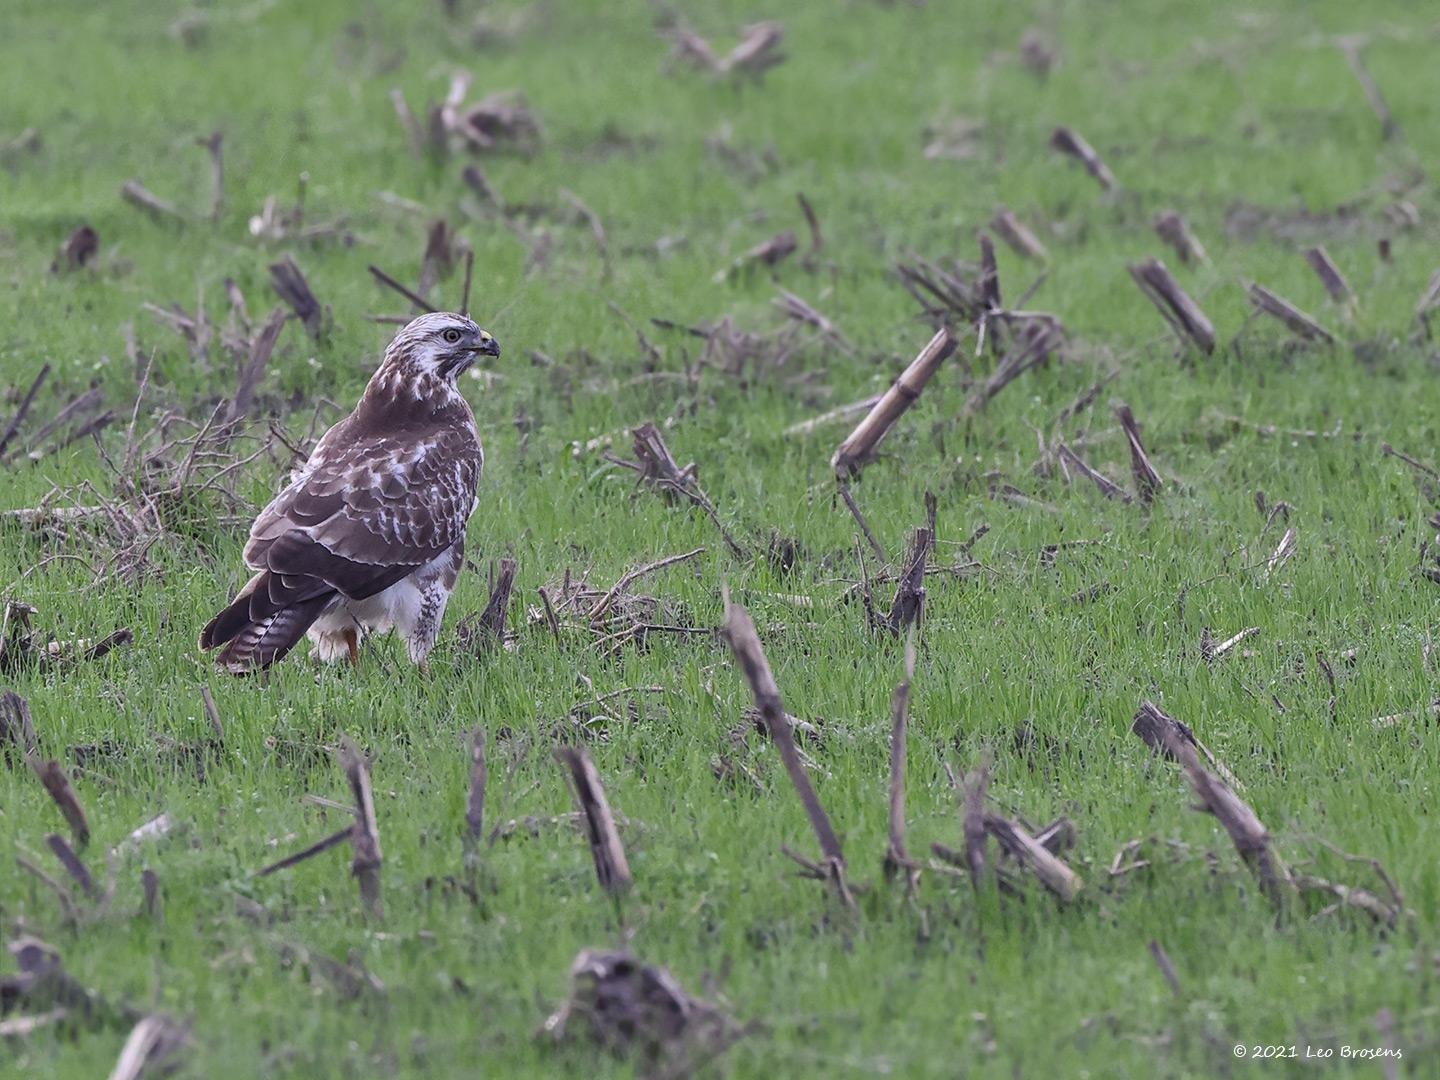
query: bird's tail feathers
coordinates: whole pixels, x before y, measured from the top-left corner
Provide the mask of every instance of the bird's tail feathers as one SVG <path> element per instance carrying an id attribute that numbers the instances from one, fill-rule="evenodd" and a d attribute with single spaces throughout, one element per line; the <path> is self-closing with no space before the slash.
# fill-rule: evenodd
<path id="1" fill-rule="evenodd" d="M 334 596 L 333 590 L 310 597 L 288 606 L 259 613 L 254 608 L 268 605 L 252 604 L 251 595 L 260 587 L 262 597 L 266 595 L 268 573 L 262 572 L 251 579 L 231 603 L 211 620 L 200 633 L 199 645 L 202 650 L 219 649 L 215 664 L 233 674 L 244 674 L 261 670 L 280 660 L 297 644 Z"/>

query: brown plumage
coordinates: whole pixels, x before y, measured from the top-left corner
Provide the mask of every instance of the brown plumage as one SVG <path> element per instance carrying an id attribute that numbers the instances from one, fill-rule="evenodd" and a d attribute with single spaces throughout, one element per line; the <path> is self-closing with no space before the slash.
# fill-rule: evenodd
<path id="1" fill-rule="evenodd" d="M 353 412 L 325 433 L 302 468 L 255 520 L 243 560 L 256 573 L 233 600 L 201 632 L 199 643 L 203 650 L 218 649 L 216 664 L 236 674 L 265 668 L 284 657 L 307 631 L 321 660 L 353 657 L 356 638 L 393 627 L 401 633 L 413 661 L 422 665 L 438 633 L 441 616 L 463 561 L 465 525 L 474 508 L 483 455 L 472 411 L 454 383 L 478 354 L 499 356 L 494 338 L 462 315 L 435 312 L 414 320 L 397 334 Z"/>

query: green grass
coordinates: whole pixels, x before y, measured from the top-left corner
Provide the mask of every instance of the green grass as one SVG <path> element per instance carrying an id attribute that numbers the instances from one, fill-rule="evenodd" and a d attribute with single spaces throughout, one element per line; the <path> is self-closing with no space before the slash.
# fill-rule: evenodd
<path id="1" fill-rule="evenodd" d="M 1234 1043 L 1337 1047 L 1324 1076 L 1377 1075 L 1337 1049 L 1379 1045 L 1376 1012 L 1393 1012 L 1401 1075 L 1431 1076 L 1436 1066 L 1439 743 L 1427 657 L 1436 587 L 1414 573 L 1433 503 L 1382 442 L 1434 464 L 1440 401 L 1434 345 L 1411 340 L 1413 307 L 1436 263 L 1440 88 L 1432 22 L 1407 3 L 1131 4 L 680 4 L 690 24 L 726 49 L 744 22 L 781 17 L 789 59 L 756 87 L 666 71 L 649 6 L 537 2 L 483 9 L 514 34 L 483 48 L 436 4 L 10 3 L 0 55 L 1 141 L 35 127 L 43 146 L 7 157 L 0 181 L 0 386 L 23 390 L 42 361 L 53 366 L 28 431 L 92 382 L 126 418 L 136 389 L 124 326 L 154 361 L 150 405 L 204 416 L 235 384 L 222 352 L 201 363 L 141 306 L 176 302 L 224 321 L 224 278 L 239 283 L 257 320 L 272 305 L 266 266 L 292 252 L 336 324 L 318 344 L 287 327 L 261 401 L 299 432 L 322 397 L 349 407 L 389 335 L 362 316 L 402 310 L 364 271 L 370 261 L 413 283 L 430 217 L 447 216 L 476 254 L 475 313 L 506 349 L 492 380 L 468 383 L 489 458 L 470 538 L 474 562 L 517 558 L 516 649 L 476 660 L 447 631 L 426 678 L 383 641 L 358 671 L 315 671 L 300 650 L 265 682 L 222 679 L 193 648 L 197 629 L 240 582 L 241 530 L 201 518 L 150 553 L 157 570 L 138 581 L 94 580 L 71 556 L 104 554 L 4 525 L 0 595 L 33 604 L 39 631 L 65 640 L 132 626 L 136 642 L 92 664 L 0 674 L 31 705 L 45 753 L 74 765 L 73 747 L 106 743 L 75 782 L 95 829 L 90 868 L 133 828 L 164 810 L 182 828 L 118 862 L 108 913 L 67 930 L 52 894 L 0 858 L 0 916 L 57 946 L 71 972 L 111 1000 L 194 1018 L 194 1076 L 626 1075 L 635 1065 L 534 1040 L 579 948 L 616 942 L 615 910 L 597 891 L 584 839 L 566 829 L 519 835 L 485 849 L 477 903 L 461 890 L 466 731 L 490 733 L 489 821 L 566 812 L 572 801 L 551 751 L 576 705 L 622 687 L 663 686 L 592 726 L 588 746 L 620 815 L 636 886 L 623 907 L 634 950 L 699 992 L 709 974 L 734 1015 L 763 1024 L 718 1066 L 723 1075 L 1237 1076 L 1304 1064 L 1233 1062 Z M 891 435 L 855 492 L 892 557 L 936 494 L 942 562 L 983 522 L 973 574 L 932 577 L 913 693 L 908 811 L 912 851 L 959 842 L 960 822 L 943 768 L 993 751 L 996 804 L 1036 822 L 1071 815 L 1085 892 L 1074 906 L 973 896 L 967 882 L 925 872 L 917 911 L 883 879 L 890 691 L 902 672 L 902 647 L 866 631 L 852 521 L 834 499 L 827 461 L 844 427 L 787 439 L 785 426 L 884 387 L 929 335 L 891 271 L 904 252 L 974 258 L 976 232 L 1002 202 L 1037 229 L 1053 257 L 1031 308 L 1056 313 L 1071 332 L 1069 357 L 1010 385 L 973 421 L 957 421 L 973 373 L 962 349 Z M 706 554 L 644 583 L 694 626 L 718 625 L 722 582 L 753 612 L 790 712 L 823 722 L 813 777 L 864 891 L 852 926 L 778 852 L 814 843 L 772 750 L 726 742 L 749 695 L 719 641 L 662 637 L 612 658 L 524 619 L 538 587 L 567 567 L 606 587 L 628 568 L 704 544 Z M 1235 774 L 1287 859 L 1356 881 L 1314 838 L 1382 860 L 1414 915 L 1389 935 L 1350 915 L 1276 919 L 1217 826 L 1127 730 L 1143 697 L 1185 720 Z M 476 90 L 522 89 L 546 127 L 539 153 L 485 158 L 494 187 L 553 243 L 545 266 L 440 163 L 411 156 L 387 96 L 398 85 L 418 111 L 463 66 Z M 857 345 L 854 358 L 810 342 L 781 368 L 677 378 L 701 353 L 698 339 L 648 326 L 658 365 L 614 312 L 772 332 L 775 282 L 815 303 Z M 366 923 L 340 851 L 261 880 L 252 871 L 344 823 L 301 796 L 345 797 L 343 776 L 321 751 L 346 731 L 371 751 L 384 856 L 385 923 Z M 1170 486 L 1149 512 L 1031 472 L 1038 428 L 1110 368 L 1119 372 L 1094 410 L 1062 429 L 1095 435 L 1087 460 L 1119 480 L 1129 469 L 1109 408 L 1130 402 Z M 792 573 L 731 556 L 705 517 L 662 504 L 584 444 L 670 417 L 669 444 L 699 475 L 729 528 L 759 551 L 775 529 L 803 551 Z M 1162 252 L 1149 220 L 1168 207 L 1185 213 L 1214 265 L 1175 271 L 1216 322 L 1225 349 L 1181 360 L 1124 265 Z M 125 1026 L 83 1026 L 0 1043 L 0 1073 L 38 1077 L 103 1075 L 120 1050 Z M 54 485 L 110 484 L 93 443 L 0 472 L 0 510 L 33 505 Z M 217 223 L 155 224 L 118 198 L 130 177 L 190 211 L 206 206 L 207 164 L 193 136 L 224 131 L 227 203 Z M 826 240 L 820 260 L 714 284 L 714 272 L 782 227 L 804 232 L 796 191 L 816 205 Z M 246 226 L 270 193 L 288 204 L 304 170 L 310 222 L 344 218 L 354 244 L 265 245 Z M 34 852 L 62 823 L 28 769 L 0 768 L 0 838 Z M 1295 352 L 1275 323 L 1247 322 L 1244 282 L 1262 281 L 1342 333 L 1343 346 Z M 1365 56 L 1405 136 L 1387 143 L 1328 33 L 1381 30 Z M 363 962 L 387 990 L 352 1002 L 303 964 L 285 964 L 272 939 Z M 1060 123 L 1076 126 L 1110 163 L 1125 192 L 1111 197 L 1045 145 Z M 209 685 L 225 722 L 225 742 L 199 776 L 159 748 L 208 736 L 199 691 Z M 1348 327 L 1299 254 L 1323 241 L 1361 297 Z M 925 160 L 925 128 L 961 117 L 984 123 L 973 160 Z M 1298 234 L 1226 232 L 1227 212 L 1239 204 L 1322 216 Z M 1279 540 L 1254 507 L 1254 491 L 1291 504 L 1297 554 L 1273 575 L 1257 569 Z M 49 276 L 54 249 L 83 220 L 102 238 L 94 270 Z M 1042 83 L 1013 57 L 1029 24 L 1060 43 L 1062 64 Z M 603 221 L 613 262 L 609 277 L 560 188 L 575 192 Z M 259 505 L 284 472 L 273 454 L 247 469 L 240 488 Z M 1107 882 L 1113 852 L 1140 836 L 1153 867 Z M 1253 627 L 1244 652 L 1207 666 L 1198 641 Z M 765 790 L 717 781 L 710 763 L 725 752 L 754 768 Z M 162 882 L 164 922 L 137 915 L 142 865 Z M 1014 300 L 1037 271 L 1002 249 L 1001 283 Z M 485 581 L 466 575 L 447 622 L 484 605 Z M 1156 939 L 1175 963 L 1184 995 L 1174 1000 L 1146 948 Z M 990 499 L 993 472 L 1055 511 Z M 1419 228 L 1400 230 L 1382 212 L 1400 197 L 1419 208 Z M 1341 435 L 1268 438 L 1227 418 Z M 241 894 L 272 913 L 265 930 L 235 914 Z M 193 46 L 170 31 L 180 17 L 204 24 Z M 388 190 L 430 210 L 412 215 L 379 199 Z M 722 127 L 743 166 L 712 148 Z M 1335 665 L 1334 710 L 1317 656 Z M 1042 547 L 1088 539 L 1047 563 Z"/>

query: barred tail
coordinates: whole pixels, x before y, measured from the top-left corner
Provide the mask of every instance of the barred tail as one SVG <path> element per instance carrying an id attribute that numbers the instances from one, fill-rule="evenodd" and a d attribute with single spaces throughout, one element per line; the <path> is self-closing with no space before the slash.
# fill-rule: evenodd
<path id="1" fill-rule="evenodd" d="M 217 665 L 236 675 L 262 670 L 284 657 L 303 636 L 335 595 L 333 589 L 280 608 L 264 602 L 270 592 L 269 571 L 254 576 L 230 604 L 213 618 L 200 633 L 199 646 L 202 650 L 220 649 L 216 659 Z"/>

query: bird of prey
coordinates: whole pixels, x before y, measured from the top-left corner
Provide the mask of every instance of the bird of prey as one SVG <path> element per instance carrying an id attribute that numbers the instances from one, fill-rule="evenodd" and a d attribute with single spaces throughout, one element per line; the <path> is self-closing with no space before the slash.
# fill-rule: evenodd
<path id="1" fill-rule="evenodd" d="M 352 413 L 327 431 L 303 466 L 253 522 L 243 559 L 255 575 L 199 635 L 201 650 L 218 649 L 216 665 L 237 675 L 262 669 L 282 659 L 307 632 L 318 660 L 358 662 L 358 641 L 369 633 L 397 630 L 412 661 L 423 669 L 463 561 L 466 523 L 475 506 L 483 456 L 473 413 L 455 382 L 479 355 L 499 356 L 497 340 L 464 315 L 443 312 L 422 315 L 397 333 Z"/>

